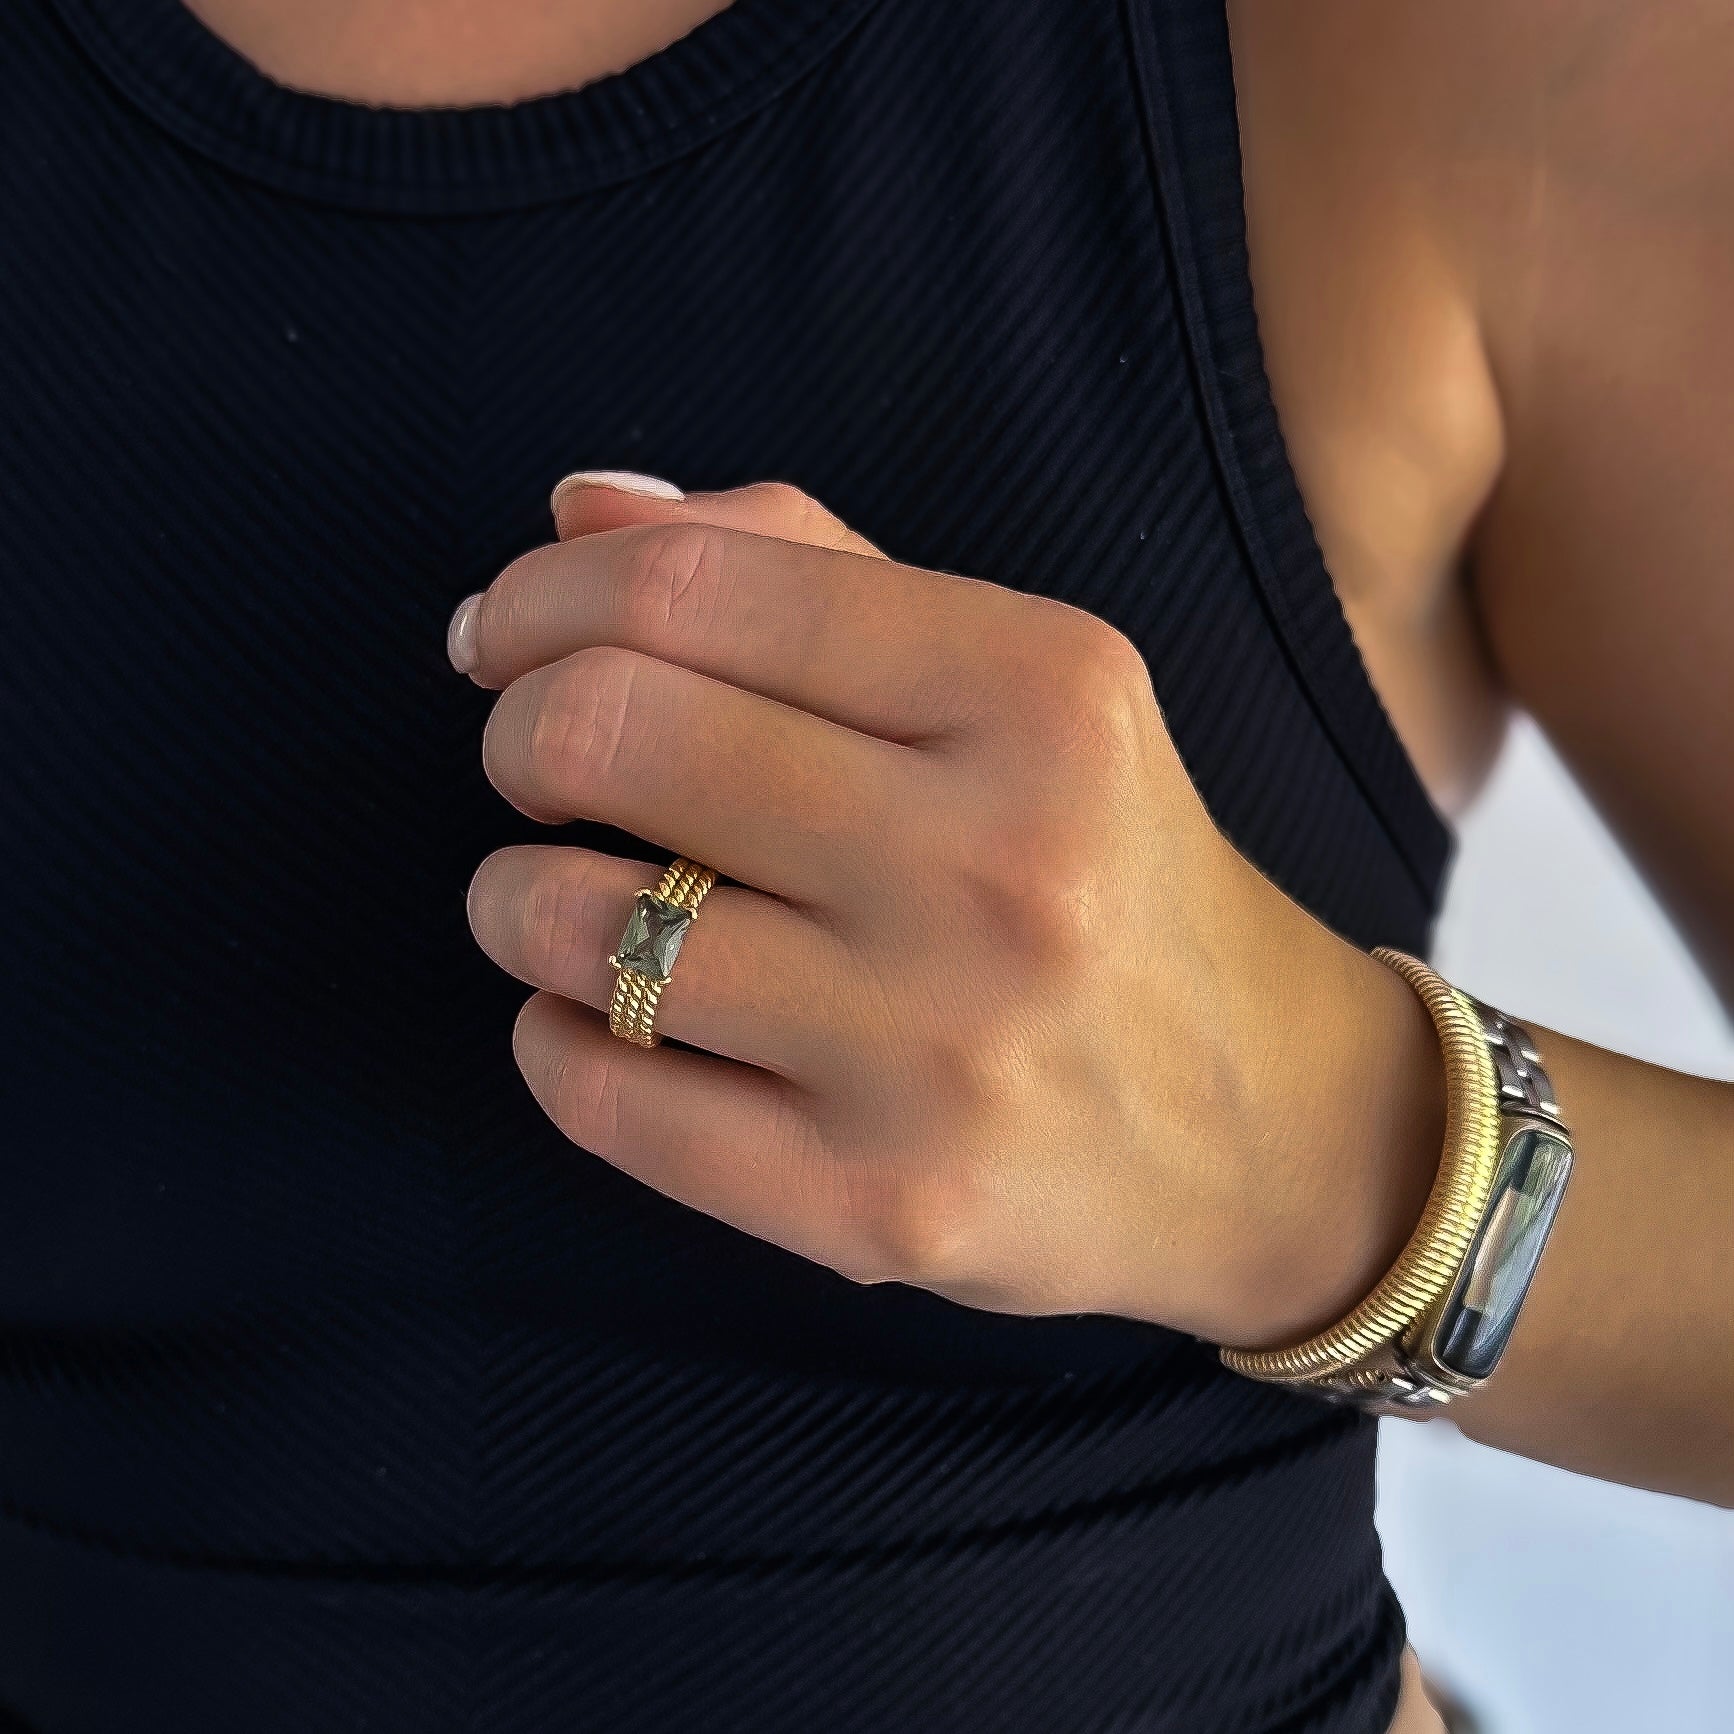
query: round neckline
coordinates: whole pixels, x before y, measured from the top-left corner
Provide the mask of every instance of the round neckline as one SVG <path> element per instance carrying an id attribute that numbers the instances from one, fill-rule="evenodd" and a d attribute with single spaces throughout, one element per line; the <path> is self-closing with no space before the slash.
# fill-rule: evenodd
<path id="1" fill-rule="evenodd" d="M 354 209 L 425 215 L 463 215 L 516 208 L 561 199 L 634 178 L 687 153 L 750 117 L 815 68 L 879 0 L 738 0 L 664 48 L 625 69 L 577 88 L 509 104 L 406 108 L 377 106 L 293 89 L 271 79 L 204 24 L 181 0 L 52 0 L 59 14 L 86 52 L 128 98 L 184 143 L 240 174 L 298 196 Z"/>

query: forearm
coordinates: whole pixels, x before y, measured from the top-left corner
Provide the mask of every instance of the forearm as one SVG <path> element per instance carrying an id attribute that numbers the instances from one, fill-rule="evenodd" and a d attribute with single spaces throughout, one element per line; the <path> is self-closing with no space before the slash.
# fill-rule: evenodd
<path id="1" fill-rule="evenodd" d="M 1451 1405 L 1451 1414 L 1473 1438 L 1582 1472 L 1722 1503 L 1734 1503 L 1734 1087 L 1674 1073 L 1530 1025 L 1572 1133 L 1576 1161 L 1557 1220 L 1504 1359 L 1485 1385 Z M 1324 1188 L 1310 1216 L 1295 1226 L 1292 1278 L 1280 1286 L 1295 1329 L 1265 1331 L 1261 1347 L 1300 1339 L 1344 1312 L 1377 1280 L 1413 1229 L 1438 1159 L 1440 1055 L 1425 1018 L 1400 1012 L 1405 986 L 1381 965 L 1357 956 L 1332 965 L 1339 1009 L 1320 1009 L 1291 1039 L 1287 1085 L 1297 1100 L 1316 1096 L 1327 1080 L 1344 1107 L 1325 1114 L 1305 1141 Z M 1360 1114 L 1373 1135 L 1343 1155 L 1344 1114 Z M 1292 991 L 1296 998 L 1321 981 L 1319 960 L 1301 960 Z M 1351 1187 L 1374 1201 L 1371 1214 L 1343 1194 Z M 1368 1150 L 1383 1171 L 1366 1173 Z"/>
<path id="2" fill-rule="evenodd" d="M 1452 1413 L 1471 1437 L 1581 1472 L 1734 1505 L 1734 1087 L 1678 1074 L 1545 1031 L 1533 1029 L 1572 1129 L 1576 1160 L 1564 1203 L 1503 1363 L 1484 1387 L 1454 1405 Z"/>

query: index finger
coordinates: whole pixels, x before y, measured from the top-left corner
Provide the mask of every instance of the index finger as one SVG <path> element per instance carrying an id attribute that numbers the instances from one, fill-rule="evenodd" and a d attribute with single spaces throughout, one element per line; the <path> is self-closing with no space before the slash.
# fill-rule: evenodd
<path id="1" fill-rule="evenodd" d="M 724 490 L 667 497 L 604 484 L 608 472 L 580 473 L 566 478 L 554 489 L 551 504 L 560 540 L 650 522 L 704 522 L 797 543 L 885 558 L 884 552 L 808 494 L 785 482 L 760 482 Z"/>
<path id="2" fill-rule="evenodd" d="M 612 644 L 675 663 L 869 734 L 907 744 L 957 729 L 980 715 L 995 647 L 1028 631 L 1017 610 L 1031 599 L 992 583 L 911 568 L 876 556 L 806 545 L 704 523 L 675 521 L 605 531 L 534 550 L 513 563 L 481 597 L 475 622 L 473 679 L 493 689 L 589 645 Z"/>

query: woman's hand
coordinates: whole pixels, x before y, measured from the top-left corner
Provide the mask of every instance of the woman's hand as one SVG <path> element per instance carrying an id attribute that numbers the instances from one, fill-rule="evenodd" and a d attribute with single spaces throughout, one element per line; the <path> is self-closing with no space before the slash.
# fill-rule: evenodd
<path id="1" fill-rule="evenodd" d="M 1303 914 L 1243 860 L 1213 826 L 1171 746 L 1139 651 L 1103 621 L 1061 602 L 890 562 L 795 490 L 775 485 L 677 501 L 582 485 L 560 495 L 561 542 L 521 557 L 454 624 L 454 660 L 500 694 L 485 735 L 487 774 L 509 801 L 538 820 L 598 819 L 720 872 L 659 1003 L 657 1030 L 695 1048 L 639 1048 L 609 1034 L 610 963 L 636 891 L 660 870 L 563 845 L 505 848 L 482 863 L 469 894 L 475 937 L 499 965 L 538 988 L 515 1028 L 516 1057 L 540 1103 L 570 1139 L 669 1195 L 859 1280 L 912 1282 L 969 1304 L 1024 1313 L 1114 1312 L 1242 1344 L 1295 1339 L 1347 1309 L 1392 1260 L 1420 1212 L 1439 1156 L 1444 1096 L 1430 1026 L 1406 985 Z"/>

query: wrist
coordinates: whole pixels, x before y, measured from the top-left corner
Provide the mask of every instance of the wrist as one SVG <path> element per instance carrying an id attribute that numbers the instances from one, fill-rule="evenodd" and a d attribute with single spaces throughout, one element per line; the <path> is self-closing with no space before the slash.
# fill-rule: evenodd
<path id="1" fill-rule="evenodd" d="M 1389 1269 L 1416 1228 L 1438 1171 L 1443 1146 L 1447 1091 L 1437 1035 L 1415 992 L 1394 972 L 1284 901 L 1285 940 L 1261 948 L 1258 1033 L 1250 1048 L 1258 1060 L 1245 1095 L 1257 1122 L 1246 1130 L 1257 1152 L 1256 1171 L 1270 1178 L 1252 1212 L 1238 1285 L 1243 1305 L 1236 1345 L 1268 1348 L 1303 1340 L 1355 1307 Z"/>

